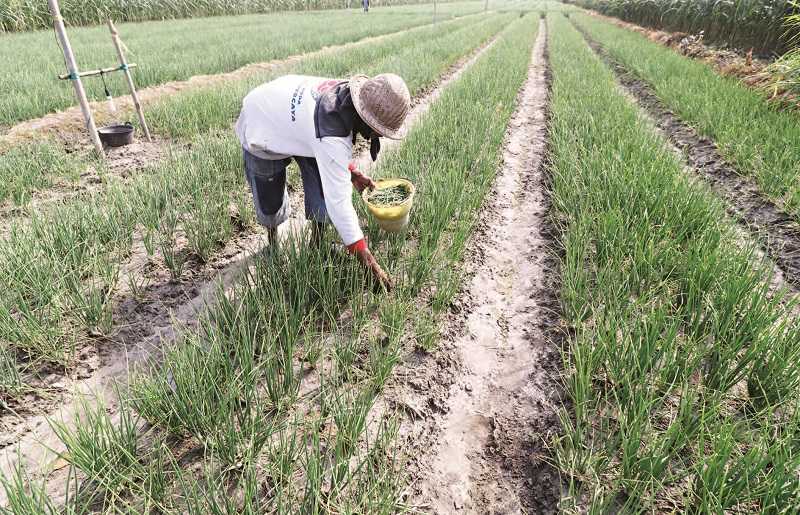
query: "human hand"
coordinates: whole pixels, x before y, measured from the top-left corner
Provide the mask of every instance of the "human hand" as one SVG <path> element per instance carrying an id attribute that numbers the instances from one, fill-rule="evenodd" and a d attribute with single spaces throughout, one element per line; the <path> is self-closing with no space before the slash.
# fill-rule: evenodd
<path id="1" fill-rule="evenodd" d="M 387 292 L 391 291 L 394 286 L 393 282 L 387 273 L 385 272 L 371 253 L 366 247 L 356 252 L 359 260 L 369 271 L 371 273 L 377 287 Z"/>
<path id="2" fill-rule="evenodd" d="M 376 187 L 375 182 L 369 177 L 365 175 L 357 170 L 354 163 L 350 163 L 348 168 L 351 174 L 351 181 L 359 193 L 362 193 L 366 188 L 373 189 Z"/>
<path id="3" fill-rule="evenodd" d="M 382 289 L 387 292 L 391 292 L 394 287 L 393 281 L 389 276 L 380 266 L 375 260 L 370 268 L 377 287 Z"/>

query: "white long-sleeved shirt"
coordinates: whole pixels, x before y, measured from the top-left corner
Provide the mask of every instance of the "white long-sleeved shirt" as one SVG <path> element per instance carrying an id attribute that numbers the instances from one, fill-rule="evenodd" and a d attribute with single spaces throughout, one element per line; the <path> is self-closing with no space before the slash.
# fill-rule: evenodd
<path id="1" fill-rule="evenodd" d="M 352 185 L 348 166 L 352 158 L 352 134 L 346 137 L 329 137 L 317 138 L 314 121 L 316 98 L 327 89 L 339 83 L 339 81 L 317 77 L 288 75 L 264 84 L 251 91 L 243 100 L 243 106 L 235 129 L 243 148 L 255 156 L 267 159 L 277 159 L 293 156 L 312 157 L 316 159 L 319 169 L 325 203 L 328 216 L 345 244 L 349 246 L 364 239 L 352 201 Z"/>

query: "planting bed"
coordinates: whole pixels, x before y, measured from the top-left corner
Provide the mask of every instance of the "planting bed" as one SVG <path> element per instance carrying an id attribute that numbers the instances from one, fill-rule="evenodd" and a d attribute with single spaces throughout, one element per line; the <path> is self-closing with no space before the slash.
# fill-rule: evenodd
<path id="1" fill-rule="evenodd" d="M 298 36 L 275 61 L 145 91 L 146 109 L 157 141 L 117 150 L 104 165 L 92 158 L 70 111 L 14 129 L 0 161 L 3 230 L 0 254 L 0 513 L 428 513 L 789 512 L 800 503 L 799 415 L 800 353 L 796 179 L 799 156 L 779 139 L 795 133 L 793 113 L 772 111 L 763 98 L 707 67 L 557 2 L 524 1 L 478 16 L 472 3 L 451 4 L 447 22 L 417 23 L 420 6 L 394 11 L 408 20 L 381 17 L 376 27 L 328 34 L 337 45 L 327 48 L 313 35 Z M 244 95 L 256 85 L 287 73 L 338 77 L 394 71 L 406 79 L 413 99 L 404 141 L 386 141 L 376 163 L 362 144 L 353 162 L 375 178 L 405 177 L 415 185 L 408 231 L 384 233 L 356 195 L 354 201 L 370 247 L 396 284 L 391 293 L 378 289 L 328 229 L 320 247 L 309 244 L 298 174 L 290 168 L 289 193 L 294 215 L 279 231 L 280 248 L 270 248 L 255 218 L 232 126 Z M 24 139 L 45 134 L 50 138 L 35 146 Z"/>
<path id="2" fill-rule="evenodd" d="M 722 155 L 743 175 L 751 176 L 762 191 L 797 219 L 799 203 L 798 182 L 800 151 L 785 142 L 800 138 L 800 128 L 797 113 L 779 110 L 765 101 L 760 93 L 749 89 L 733 78 L 720 76 L 708 65 L 681 56 L 648 40 L 639 35 L 586 15 L 578 14 L 570 17 L 595 40 L 604 46 L 611 56 L 637 77 L 648 83 L 659 98 L 684 121 L 692 125 L 700 135 L 714 141 Z"/>
<path id="3" fill-rule="evenodd" d="M 794 357 L 800 348 L 791 301 L 771 289 L 771 268 L 755 261 L 752 243 L 742 243 L 718 199 L 682 172 L 682 162 L 618 86 L 610 70 L 593 54 L 581 35 L 562 17 L 553 21 L 551 56 L 554 76 L 551 135 L 553 142 L 554 203 L 565 225 L 562 305 L 573 332 L 567 357 L 567 385 L 572 409 L 563 411 L 564 434 L 556 446 L 557 460 L 570 479 L 570 505 L 598 510 L 670 511 L 779 510 L 796 504 L 798 493 L 792 440 L 798 372 Z"/>
<path id="4" fill-rule="evenodd" d="M 251 63 L 266 62 L 378 35 L 433 23 L 433 4 L 419 5 L 373 9 L 366 24 L 361 13 L 355 10 L 332 10 L 309 13 L 284 12 L 230 17 L 198 18 L 164 22 L 124 23 L 118 25 L 121 37 L 131 52 L 130 59 L 141 66 L 134 72 L 138 86 L 143 87 L 184 80 L 196 75 L 229 72 Z M 68 81 L 56 81 L 57 75 L 65 73 L 63 59 L 51 29 L 26 33 L 4 34 L 0 37 L 5 56 L 15 57 L 0 61 L 0 129 L 74 105 L 74 95 Z M 117 60 L 107 27 L 102 25 L 95 27 L 68 27 L 69 33 L 79 65 L 84 70 L 113 66 Z M 453 17 L 483 11 L 484 2 L 448 2 L 437 7 L 437 16 L 440 21 Z M 90 99 L 105 99 L 102 82 L 96 77 L 84 81 Z M 127 91 L 123 78 L 116 74 L 107 78 L 111 92 L 122 98 Z"/>
<path id="5" fill-rule="evenodd" d="M 702 178 L 707 180 L 718 194 L 725 199 L 729 213 L 752 233 L 752 237 L 762 242 L 767 253 L 780 269 L 783 276 L 797 288 L 800 284 L 800 226 L 795 219 L 763 194 L 759 188 L 740 173 L 722 157 L 714 142 L 698 135 L 694 129 L 668 110 L 647 84 L 634 76 L 620 64 L 611 60 L 603 48 L 590 39 L 589 45 L 606 60 L 614 70 L 618 79 L 629 94 L 633 96 L 679 151 L 685 154 L 688 166 Z"/>

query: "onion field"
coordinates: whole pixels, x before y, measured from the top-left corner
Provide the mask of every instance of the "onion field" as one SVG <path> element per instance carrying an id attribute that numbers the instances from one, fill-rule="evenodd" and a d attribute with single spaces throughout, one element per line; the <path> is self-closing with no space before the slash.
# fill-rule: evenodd
<path id="1" fill-rule="evenodd" d="M 373 8 L 369 14 L 344 11 L 276 13 L 122 24 L 153 138 L 94 155 L 69 86 L 53 80 L 64 66 L 49 32 L 4 34 L 0 81 L 0 285 L 0 514 L 235 513 L 795 513 L 800 503 L 800 260 L 799 113 L 776 106 L 748 85 L 573 5 L 547 0 L 504 2 L 473 1 Z M 371 251 L 395 282 L 391 291 L 379 288 L 329 227 L 313 245 L 303 215 L 304 194 L 296 164 L 289 166 L 287 192 L 294 214 L 279 228 L 277 249 L 258 223 L 233 127 L 248 91 L 285 74 L 343 78 L 391 72 L 403 77 L 413 98 L 403 141 L 387 141 L 375 163 L 362 143 L 354 145 L 353 163 L 373 178 L 406 178 L 415 188 L 409 227 L 401 233 L 385 233 L 357 194 L 352 200 Z M 103 27 L 68 28 L 83 67 L 114 61 Z M 117 113 L 105 109 L 101 84 L 86 79 L 99 122 L 136 118 L 121 97 Z"/>
<path id="2" fill-rule="evenodd" d="M 394 8 L 390 11 L 375 8 L 366 24 L 357 10 L 336 10 L 306 13 L 286 12 L 178 20 L 170 22 L 119 23 L 120 34 L 131 53 L 130 60 L 148 63 L 137 71 L 137 84 L 143 87 L 184 80 L 196 75 L 229 72 L 250 63 L 267 62 L 361 39 L 400 31 L 432 22 L 434 9 L 431 3 Z M 55 81 L 55 77 L 64 72 L 64 65 L 58 44 L 51 29 L 27 33 L 0 35 L 4 55 L 13 55 L 16 59 L 3 59 L 0 64 L 0 130 L 21 121 L 42 116 L 75 104 L 71 89 Z M 81 27 L 69 30 L 80 68 L 89 69 L 111 66 L 117 61 L 107 28 L 101 25 L 94 27 Z M 449 2 L 436 7 L 437 20 L 441 20 L 482 11 L 484 5 L 477 2 Z M 106 80 L 113 96 L 123 96 L 128 92 L 120 75 L 109 75 Z M 102 81 L 87 81 L 87 93 L 92 100 L 105 100 Z"/>

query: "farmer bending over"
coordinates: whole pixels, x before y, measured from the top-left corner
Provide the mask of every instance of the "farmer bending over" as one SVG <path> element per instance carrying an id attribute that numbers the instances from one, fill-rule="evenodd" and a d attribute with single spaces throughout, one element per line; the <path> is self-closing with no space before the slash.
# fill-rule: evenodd
<path id="1" fill-rule="evenodd" d="M 329 220 L 333 223 L 349 252 L 356 254 L 361 263 L 370 270 L 378 282 L 390 289 L 391 281 L 368 249 L 352 202 L 352 185 L 360 192 L 367 187 L 374 187 L 374 182 L 351 166 L 353 146 L 358 135 L 370 142 L 370 155 L 374 161 L 380 149 L 380 136 L 399 140 L 404 132 L 402 126 L 410 106 L 410 94 L 402 78 L 393 74 L 383 74 L 372 78 L 357 76 L 345 81 L 293 75 L 281 77 L 256 88 L 245 97 L 242 110 L 236 125 L 236 132 L 243 147 L 245 173 L 252 191 L 258 221 L 267 228 L 270 245 L 277 245 L 277 227 L 288 218 L 290 209 L 286 187 L 286 169 L 292 158 L 298 163 L 303 183 L 306 218 L 313 222 L 312 239 L 318 243 L 325 223 Z"/>

